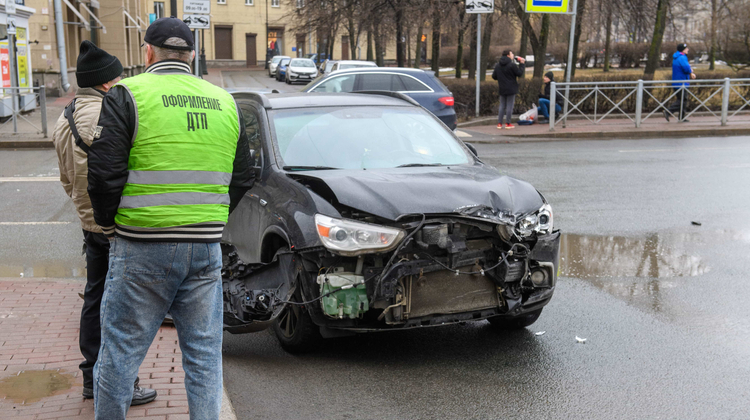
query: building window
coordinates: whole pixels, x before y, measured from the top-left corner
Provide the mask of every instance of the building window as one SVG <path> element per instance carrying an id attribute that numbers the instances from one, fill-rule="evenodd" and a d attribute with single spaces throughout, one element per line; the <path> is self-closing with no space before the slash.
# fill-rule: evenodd
<path id="1" fill-rule="evenodd" d="M 226 4 L 226 0 L 217 0 L 217 4 Z"/>
<path id="2" fill-rule="evenodd" d="M 254 0 L 245 0 L 245 5 L 248 6 L 254 6 Z"/>
<path id="3" fill-rule="evenodd" d="M 164 2 L 154 2 L 154 12 L 157 20 L 158 19 L 164 17 L 164 13 L 165 7 Z"/>
<path id="4" fill-rule="evenodd" d="M 271 0 L 271 6 L 274 7 L 280 7 L 280 0 Z"/>

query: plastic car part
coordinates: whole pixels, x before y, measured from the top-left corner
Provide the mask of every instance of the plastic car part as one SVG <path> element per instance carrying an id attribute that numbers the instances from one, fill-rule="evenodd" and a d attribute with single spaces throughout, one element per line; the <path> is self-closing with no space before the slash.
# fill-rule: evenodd
<path id="1" fill-rule="evenodd" d="M 317 281 L 320 286 L 320 296 L 326 296 L 321 299 L 321 305 L 324 313 L 329 317 L 341 319 L 345 318 L 354 319 L 361 318 L 363 314 L 369 310 L 369 302 L 363 276 L 352 273 L 340 273 L 327 274 L 319 275 Z"/>

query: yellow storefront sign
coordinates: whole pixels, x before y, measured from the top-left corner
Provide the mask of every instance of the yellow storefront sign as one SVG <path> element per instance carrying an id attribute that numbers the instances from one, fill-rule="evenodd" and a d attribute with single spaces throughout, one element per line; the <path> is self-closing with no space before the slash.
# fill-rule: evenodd
<path id="1" fill-rule="evenodd" d="M 526 13 L 567 13 L 568 11 L 569 0 L 526 0 Z"/>

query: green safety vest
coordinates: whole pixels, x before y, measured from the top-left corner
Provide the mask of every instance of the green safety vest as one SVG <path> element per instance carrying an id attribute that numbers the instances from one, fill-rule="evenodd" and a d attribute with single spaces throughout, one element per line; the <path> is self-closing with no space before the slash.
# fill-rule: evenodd
<path id="1" fill-rule="evenodd" d="M 172 227 L 205 223 L 227 223 L 230 199 L 228 189 L 231 180 L 239 133 L 239 123 L 236 105 L 232 96 L 224 90 L 187 73 L 168 74 L 145 73 L 120 81 L 115 87 L 128 88 L 136 108 L 136 128 L 128 163 L 128 177 L 115 220 L 118 226 L 136 228 L 145 234 L 157 232 Z"/>

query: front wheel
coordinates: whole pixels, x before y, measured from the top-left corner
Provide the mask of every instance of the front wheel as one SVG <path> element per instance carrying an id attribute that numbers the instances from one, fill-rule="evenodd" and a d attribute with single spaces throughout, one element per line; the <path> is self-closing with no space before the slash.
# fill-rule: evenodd
<path id="1" fill-rule="evenodd" d="M 526 328 L 536 322 L 542 313 L 542 309 L 538 309 L 538 310 L 514 317 L 509 318 L 505 317 L 492 317 L 487 319 L 494 328 L 505 330 L 514 330 Z"/>
<path id="2" fill-rule="evenodd" d="M 319 327 L 313 323 L 306 307 L 299 305 L 295 305 L 289 304 L 279 316 L 273 324 L 273 329 L 278 340 L 282 348 L 286 351 L 290 353 L 296 354 L 309 352 L 315 350 L 319 345 L 322 339 Z M 301 294 L 298 289 L 294 294 L 290 301 L 297 302 L 302 301 Z"/>

